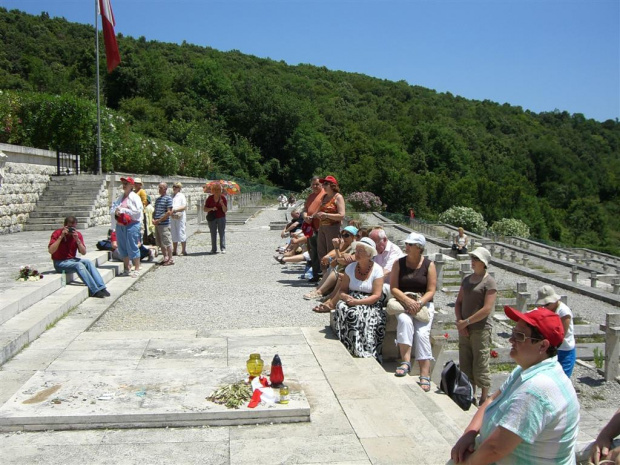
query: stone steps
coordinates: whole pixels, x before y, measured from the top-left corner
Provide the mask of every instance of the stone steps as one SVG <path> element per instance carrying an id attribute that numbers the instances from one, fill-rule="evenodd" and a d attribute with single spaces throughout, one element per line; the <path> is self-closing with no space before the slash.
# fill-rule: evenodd
<path id="1" fill-rule="evenodd" d="M 41 335 L 51 325 L 61 318 L 70 310 L 88 298 L 88 288 L 82 285 L 76 273 L 66 273 L 67 287 L 61 287 L 61 274 L 46 274 L 43 279 L 36 282 L 23 283 L 24 287 L 18 286 L 6 292 L 3 296 L 3 302 L 0 308 L 0 366 Z M 104 282 L 111 282 L 122 263 L 106 263 L 108 259 L 108 252 L 93 252 L 83 257 L 97 265 Z M 100 268 L 104 263 L 106 268 Z"/>
<path id="2" fill-rule="evenodd" d="M 80 228 L 84 229 L 88 227 L 99 195 L 104 188 L 105 178 L 101 176 L 82 175 L 78 176 L 53 177 L 45 190 L 39 198 L 35 211 L 30 214 L 28 221 L 24 227 L 24 231 L 32 231 L 53 230 L 63 223 L 65 217 L 71 215 L 77 217 Z"/>
<path id="3" fill-rule="evenodd" d="M 438 390 L 436 385 L 432 383 L 430 392 L 424 393 L 418 385 L 418 377 L 413 375 L 400 378 L 394 376 L 392 367 L 383 367 L 373 359 L 361 359 L 352 357 L 340 342 L 330 334 L 329 336 L 304 329 L 305 334 L 331 388 L 372 463 L 418 463 L 424 456 L 423 463 L 445 463 L 450 454 L 450 450 L 473 416 L 475 408 L 465 413 L 450 399 Z"/>

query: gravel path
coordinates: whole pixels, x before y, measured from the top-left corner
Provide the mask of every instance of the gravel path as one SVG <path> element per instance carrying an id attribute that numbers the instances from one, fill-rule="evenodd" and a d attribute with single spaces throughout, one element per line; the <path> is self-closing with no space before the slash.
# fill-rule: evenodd
<path id="1" fill-rule="evenodd" d="M 207 255 L 206 251 L 210 250 L 210 234 L 206 225 L 190 224 L 190 231 L 194 232 L 188 240 L 188 256 L 176 258 L 176 265 L 169 267 L 160 267 L 144 276 L 135 286 L 112 307 L 91 330 L 96 331 L 127 330 L 170 330 L 191 329 L 200 330 L 234 328 L 323 326 L 329 324 L 329 315 L 314 314 L 311 310 L 313 303 L 303 300 L 302 295 L 315 288 L 298 278 L 303 270 L 301 265 L 279 265 L 273 258 L 277 246 L 282 242 L 279 231 L 268 229 L 271 221 L 284 221 L 284 211 L 267 207 L 244 225 L 228 225 L 226 230 L 227 254 Z"/>

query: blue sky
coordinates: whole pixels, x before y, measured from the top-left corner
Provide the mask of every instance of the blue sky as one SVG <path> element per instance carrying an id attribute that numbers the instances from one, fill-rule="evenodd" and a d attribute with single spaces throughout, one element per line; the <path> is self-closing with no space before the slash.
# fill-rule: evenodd
<path id="1" fill-rule="evenodd" d="M 307 63 L 328 68 L 362 73 L 390 80 L 399 80 L 472 99 L 506 102 L 537 112 L 557 109 L 601 120 L 620 118 L 620 0 L 614 0 L 316 0 L 111 0 L 117 23 L 116 31 L 125 35 L 169 42 L 188 42 L 225 51 L 235 49 L 248 54 L 284 61 L 290 64 Z M 94 24 L 94 0 L 0 0 L 0 6 L 38 14 L 42 11 L 77 22 Z"/>

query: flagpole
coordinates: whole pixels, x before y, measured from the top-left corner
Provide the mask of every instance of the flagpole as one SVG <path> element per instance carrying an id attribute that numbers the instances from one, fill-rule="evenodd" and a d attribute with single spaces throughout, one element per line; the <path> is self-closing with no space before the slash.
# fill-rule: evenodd
<path id="1" fill-rule="evenodd" d="M 100 82 L 99 73 L 100 75 L 99 66 L 99 51 L 98 28 L 98 19 L 99 7 L 98 0 L 95 0 L 95 27 L 96 35 L 95 33 L 96 55 L 96 97 L 97 119 L 97 175 L 102 175 L 101 144 L 101 134 L 100 125 L 101 121 L 100 114 Z"/>

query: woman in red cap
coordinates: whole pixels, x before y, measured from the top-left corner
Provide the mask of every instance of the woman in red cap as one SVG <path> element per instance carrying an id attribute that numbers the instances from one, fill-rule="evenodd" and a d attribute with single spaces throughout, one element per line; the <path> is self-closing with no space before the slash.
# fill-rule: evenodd
<path id="1" fill-rule="evenodd" d="M 323 257 L 334 248 L 333 239 L 338 237 L 340 233 L 340 225 L 345 215 L 345 202 L 343 197 L 339 192 L 339 187 L 336 178 L 330 175 L 319 180 L 325 191 L 321 204 L 318 211 L 314 216 L 320 220 L 320 226 L 318 231 L 317 248 L 319 257 Z M 320 279 L 316 276 L 311 281 L 317 283 Z"/>
<path id="2" fill-rule="evenodd" d="M 509 340 L 512 344 L 510 355 L 518 365 L 497 392 L 490 396 L 480 407 L 464 433 L 450 452 L 454 463 L 462 464 L 518 463 L 560 465 L 575 463 L 575 444 L 578 432 L 579 414 L 579 403 L 571 381 L 564 375 L 563 370 L 557 359 L 557 350 L 564 338 L 564 330 L 559 315 L 542 307 L 527 313 L 522 313 L 510 307 L 504 307 L 506 315 L 516 323 Z"/>
<path id="3" fill-rule="evenodd" d="M 141 198 L 134 191 L 134 181 L 132 177 L 123 178 L 119 178 L 122 184 L 122 193 L 113 204 L 111 209 L 112 217 L 112 227 L 116 232 L 118 247 L 118 252 L 124 263 L 124 276 L 138 277 L 140 270 L 140 253 L 139 246 L 141 238 L 141 234 L 140 227 L 143 214 L 143 206 Z M 130 260 L 133 262 L 134 270 L 130 272 Z"/>

